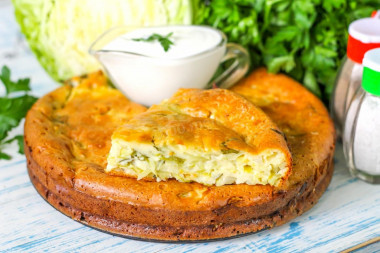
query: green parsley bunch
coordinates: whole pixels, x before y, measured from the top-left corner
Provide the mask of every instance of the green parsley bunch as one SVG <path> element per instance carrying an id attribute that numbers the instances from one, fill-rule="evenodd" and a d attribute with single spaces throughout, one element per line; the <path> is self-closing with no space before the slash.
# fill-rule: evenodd
<path id="1" fill-rule="evenodd" d="M 4 159 L 8 160 L 12 157 L 3 151 L 6 145 L 14 141 L 17 141 L 19 148 L 19 153 L 24 154 L 23 135 L 18 135 L 12 138 L 8 138 L 8 133 L 14 128 L 18 126 L 20 122 L 25 116 L 30 107 L 34 104 L 37 99 L 27 93 L 30 91 L 30 78 L 20 79 L 15 82 L 11 80 L 9 67 L 3 66 L 0 75 L 0 79 L 5 88 L 5 96 L 0 97 L 0 159 Z"/>
<path id="2" fill-rule="evenodd" d="M 369 17 L 372 11 L 380 8 L 380 0 L 227 0 L 201 0 L 197 2 L 194 14 L 194 22 L 198 24 L 205 24 L 213 26 L 221 30 L 227 34 L 229 41 L 239 43 L 248 49 L 251 55 L 252 67 L 266 66 L 270 72 L 282 71 L 299 81 L 315 94 L 328 102 L 334 83 L 336 75 L 342 59 L 346 53 L 348 25 L 354 20 L 365 17 Z"/>

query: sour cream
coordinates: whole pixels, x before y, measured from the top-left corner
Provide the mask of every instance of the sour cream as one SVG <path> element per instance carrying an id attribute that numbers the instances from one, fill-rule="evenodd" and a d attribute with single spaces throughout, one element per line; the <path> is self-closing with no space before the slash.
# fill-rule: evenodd
<path id="1" fill-rule="evenodd" d="M 146 56 L 164 59 L 180 59 L 200 54 L 214 48 L 222 42 L 222 36 L 220 32 L 209 27 L 195 26 L 168 26 L 164 27 L 152 27 L 137 29 L 122 35 L 116 38 L 106 45 L 103 49 L 107 50 L 127 52 L 139 54 Z M 135 41 L 135 39 L 146 39 L 153 34 L 157 34 L 164 37 L 172 33 L 172 34 L 168 39 L 174 43 L 166 52 L 158 40 L 149 42 L 143 41 Z"/>
<path id="2" fill-rule="evenodd" d="M 109 76 L 115 85 L 128 97 L 134 101 L 149 106 L 160 102 L 164 99 L 170 98 L 179 88 L 204 88 L 210 81 L 226 51 L 226 39 L 223 33 L 211 27 L 197 26 L 164 26 L 162 27 L 149 27 L 136 29 L 120 35 L 108 42 L 98 50 L 95 50 L 98 42 L 102 45 L 102 37 L 97 40 L 90 50 L 103 65 Z M 158 34 L 164 37 L 171 33 L 173 34 L 168 38 L 173 43 L 166 52 L 160 42 L 156 40 L 148 42 L 144 41 L 135 41 L 135 39 L 145 39 L 154 34 Z M 107 33 L 103 36 L 108 37 Z"/>

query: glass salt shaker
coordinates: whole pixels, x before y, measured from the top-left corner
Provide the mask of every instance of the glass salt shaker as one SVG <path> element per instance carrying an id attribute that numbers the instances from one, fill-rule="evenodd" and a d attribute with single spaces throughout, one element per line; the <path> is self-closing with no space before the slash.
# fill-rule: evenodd
<path id="1" fill-rule="evenodd" d="M 345 120 L 343 136 L 343 144 L 345 157 L 348 162 L 349 169 L 352 175 L 370 183 L 380 184 L 380 48 L 369 50 L 365 55 L 363 61 L 364 68 L 362 82 L 361 86 L 356 93 L 348 109 Z"/>
<path id="2" fill-rule="evenodd" d="M 339 135 L 343 130 L 344 119 L 349 105 L 350 105 L 352 98 L 360 86 L 362 78 L 363 70 L 362 62 L 364 54 L 371 49 L 380 47 L 380 11 L 378 11 L 372 15 L 372 18 L 365 18 L 357 20 L 351 23 L 348 30 L 349 36 L 347 44 L 347 55 L 344 59 L 336 79 L 335 86 L 332 96 L 330 110 Z"/>

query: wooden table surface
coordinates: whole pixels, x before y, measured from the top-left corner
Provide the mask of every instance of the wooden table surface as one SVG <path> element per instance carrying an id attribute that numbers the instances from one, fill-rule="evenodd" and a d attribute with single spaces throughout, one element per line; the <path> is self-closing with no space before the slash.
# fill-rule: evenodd
<path id="1" fill-rule="evenodd" d="M 126 239 L 103 233 L 82 225 L 61 214 L 43 200 L 34 189 L 27 174 L 25 157 L 18 154 L 16 145 L 10 145 L 9 150 L 13 157 L 10 161 L 0 160 L 0 251 L 53 252 L 164 252 L 275 252 L 337 252 L 345 250 L 359 252 L 380 252 L 380 185 L 371 185 L 351 177 L 346 167 L 340 143 L 335 154 L 335 172 L 331 183 L 328 189 L 317 204 L 309 211 L 287 224 L 273 229 L 235 239 L 213 242 L 183 244 L 153 243 Z M 45 73 L 29 50 L 22 37 L 13 16 L 13 10 L 9 2 L 1 0 L 0 5 L 0 67 L 5 64 L 12 70 L 13 78 L 31 77 L 33 94 L 39 96 L 58 87 Z M 10 134 L 22 134 L 22 125 Z M 5 91 L 0 89 L 0 94 Z"/>

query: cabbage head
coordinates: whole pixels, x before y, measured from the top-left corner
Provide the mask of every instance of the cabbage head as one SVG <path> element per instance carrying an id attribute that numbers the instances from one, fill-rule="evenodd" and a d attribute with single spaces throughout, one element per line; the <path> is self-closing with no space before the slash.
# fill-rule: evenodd
<path id="1" fill-rule="evenodd" d="M 76 75 L 81 75 L 99 69 L 100 65 L 88 52 L 91 43 L 106 30 L 115 26 L 124 25 L 154 25 L 177 24 L 190 24 L 192 20 L 192 0 L 12 0 L 15 10 L 15 16 L 29 45 L 41 64 L 51 77 L 58 81 L 62 81 Z"/>

